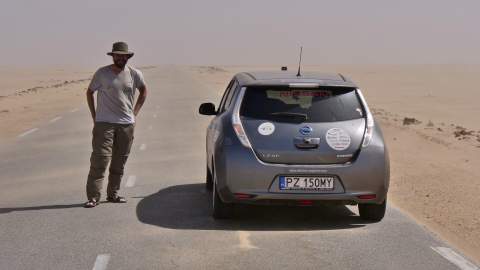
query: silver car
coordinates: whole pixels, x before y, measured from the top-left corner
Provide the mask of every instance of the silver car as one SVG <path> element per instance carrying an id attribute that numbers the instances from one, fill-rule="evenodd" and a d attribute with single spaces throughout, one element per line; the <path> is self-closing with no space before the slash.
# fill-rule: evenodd
<path id="1" fill-rule="evenodd" d="M 273 72 L 244 72 L 235 75 L 225 91 L 218 108 L 213 103 L 202 103 L 199 109 L 199 114 L 215 116 L 208 127 L 206 142 L 207 169 L 206 188 L 212 190 L 214 218 L 231 218 L 235 204 L 275 204 L 312 206 L 323 203 L 334 203 L 346 205 L 358 205 L 360 217 L 367 220 L 379 221 L 384 217 L 389 183 L 389 161 L 387 149 L 379 126 L 375 121 L 359 88 L 350 80 L 339 74 L 304 73 L 300 76 L 287 71 Z"/>

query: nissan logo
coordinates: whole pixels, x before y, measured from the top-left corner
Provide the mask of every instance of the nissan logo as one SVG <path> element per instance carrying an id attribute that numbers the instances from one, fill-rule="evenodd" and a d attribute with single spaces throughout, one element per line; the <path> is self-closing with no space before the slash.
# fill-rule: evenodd
<path id="1" fill-rule="evenodd" d="M 308 135 L 314 130 L 309 126 L 305 126 L 301 128 L 300 128 L 299 132 L 303 135 Z"/>

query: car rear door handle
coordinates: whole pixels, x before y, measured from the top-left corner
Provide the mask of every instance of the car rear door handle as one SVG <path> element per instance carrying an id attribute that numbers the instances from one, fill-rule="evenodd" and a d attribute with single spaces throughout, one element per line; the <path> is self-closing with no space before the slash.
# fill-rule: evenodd
<path id="1" fill-rule="evenodd" d="M 294 143 L 297 148 L 304 149 L 309 149 L 318 148 L 320 142 L 320 138 L 302 137 L 298 137 L 294 138 Z"/>

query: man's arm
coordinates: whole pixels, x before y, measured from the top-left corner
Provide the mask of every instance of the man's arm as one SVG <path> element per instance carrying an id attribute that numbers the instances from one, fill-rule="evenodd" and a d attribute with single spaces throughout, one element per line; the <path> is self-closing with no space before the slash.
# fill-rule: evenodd
<path id="1" fill-rule="evenodd" d="M 147 95 L 147 90 L 146 86 L 141 86 L 143 87 L 138 88 L 139 92 L 139 95 L 136 103 L 134 107 L 134 115 L 137 116 L 146 99 Z"/>
<path id="2" fill-rule="evenodd" d="M 88 88 L 86 92 L 87 100 L 87 101 L 92 118 L 93 122 L 95 122 L 96 113 L 95 109 L 94 92 L 89 89 Z"/>

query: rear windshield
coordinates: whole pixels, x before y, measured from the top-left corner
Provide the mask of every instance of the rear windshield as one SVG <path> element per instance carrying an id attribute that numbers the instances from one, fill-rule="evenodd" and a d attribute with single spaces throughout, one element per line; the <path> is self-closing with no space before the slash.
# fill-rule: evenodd
<path id="1" fill-rule="evenodd" d="M 356 94 L 354 88 L 326 87 L 318 89 L 295 89 L 275 87 L 249 87 L 246 91 L 242 104 L 240 113 L 244 117 L 282 122 L 331 122 L 358 119 L 363 117 L 364 111 Z"/>

